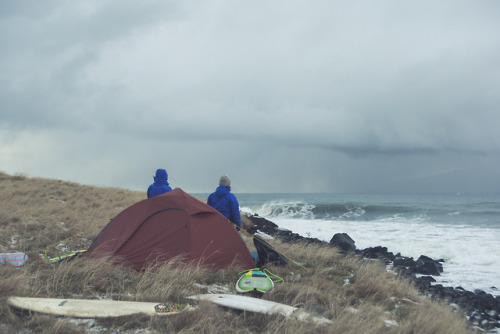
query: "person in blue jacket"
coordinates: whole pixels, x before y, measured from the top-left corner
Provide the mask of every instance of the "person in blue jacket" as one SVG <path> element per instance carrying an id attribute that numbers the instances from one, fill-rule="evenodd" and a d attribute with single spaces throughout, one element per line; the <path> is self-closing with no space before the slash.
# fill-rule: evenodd
<path id="1" fill-rule="evenodd" d="M 153 183 L 148 187 L 147 194 L 147 198 L 150 198 L 167 192 L 172 190 L 173 189 L 169 186 L 168 179 L 168 175 L 165 169 L 157 169 L 156 174 L 156 176 L 154 176 L 154 183 Z"/>
<path id="2" fill-rule="evenodd" d="M 239 204 L 235 195 L 229 191 L 231 190 L 230 186 L 231 182 L 230 178 L 226 175 L 222 175 L 219 182 L 219 185 L 213 193 L 209 195 L 207 202 L 208 206 L 209 205 L 221 213 L 225 218 L 229 220 L 236 225 L 236 229 L 239 230 L 241 226 L 241 221 L 239 208 Z"/>

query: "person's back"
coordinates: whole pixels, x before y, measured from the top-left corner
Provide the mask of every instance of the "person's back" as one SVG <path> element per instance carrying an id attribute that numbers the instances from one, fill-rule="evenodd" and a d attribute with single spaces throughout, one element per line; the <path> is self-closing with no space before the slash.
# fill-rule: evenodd
<path id="1" fill-rule="evenodd" d="M 173 189 L 169 186 L 168 179 L 168 175 L 165 169 L 157 169 L 156 174 L 156 176 L 154 176 L 154 183 L 153 183 L 148 187 L 147 194 L 147 198 L 149 198 L 160 195 L 169 191 Z"/>
<path id="2" fill-rule="evenodd" d="M 225 218 L 230 220 L 240 228 L 241 226 L 241 221 L 239 208 L 239 204 L 237 200 L 235 195 L 230 192 L 230 184 L 231 182 L 228 176 L 223 175 L 220 180 L 219 185 L 216 190 L 216 191 L 209 195 L 206 203 L 221 213 Z"/>

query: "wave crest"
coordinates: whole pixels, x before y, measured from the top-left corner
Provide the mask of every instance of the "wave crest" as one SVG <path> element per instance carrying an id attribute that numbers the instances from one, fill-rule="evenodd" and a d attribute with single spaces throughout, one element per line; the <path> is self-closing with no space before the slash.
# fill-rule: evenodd
<path id="1" fill-rule="evenodd" d="M 270 202 L 265 204 L 258 210 L 258 214 L 265 217 L 278 217 L 291 218 L 312 219 L 316 218 L 313 212 L 315 205 L 307 203 L 301 202 Z"/>
<path id="2" fill-rule="evenodd" d="M 255 212 L 261 216 L 269 218 L 282 218 L 295 219 L 318 220 L 354 221 L 356 220 L 367 221 L 384 220 L 393 218 L 404 219 L 428 219 L 428 212 L 408 207 L 402 207 L 370 205 L 364 205 L 356 203 L 335 203 L 331 204 L 317 203 L 313 204 L 302 201 L 270 201 L 255 209 Z"/>

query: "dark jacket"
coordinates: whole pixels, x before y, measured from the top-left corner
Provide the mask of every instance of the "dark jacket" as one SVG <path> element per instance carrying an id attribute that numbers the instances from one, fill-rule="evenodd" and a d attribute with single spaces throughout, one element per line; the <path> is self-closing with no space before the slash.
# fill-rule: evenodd
<path id="1" fill-rule="evenodd" d="M 241 227 L 241 221 L 240 217 L 239 204 L 237 200 L 235 195 L 230 192 L 230 188 L 223 186 L 218 186 L 215 192 L 208 197 L 207 204 L 214 208 L 222 214 L 227 219 L 228 219 L 234 223 L 239 227 Z"/>
<path id="2" fill-rule="evenodd" d="M 157 169 L 156 174 L 154 178 L 154 183 L 150 185 L 147 191 L 147 198 L 150 198 L 155 196 L 160 195 L 169 191 L 172 190 L 172 189 L 167 181 L 168 177 L 168 175 L 165 169 Z"/>

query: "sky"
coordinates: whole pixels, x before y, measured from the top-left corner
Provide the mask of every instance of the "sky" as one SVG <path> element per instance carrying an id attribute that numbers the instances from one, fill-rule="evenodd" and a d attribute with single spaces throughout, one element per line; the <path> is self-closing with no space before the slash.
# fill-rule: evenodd
<path id="1" fill-rule="evenodd" d="M 146 190 L 157 168 L 167 169 L 170 185 L 191 192 L 212 192 L 217 186 L 221 174 L 231 177 L 233 193 L 323 192 L 338 193 L 461 193 L 500 194 L 500 0 L 345 1 L 335 0 L 197 1 L 133 0 L 0 1 L 0 172 L 71 181 L 90 185 Z"/>

